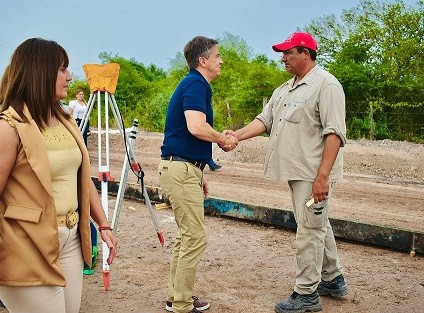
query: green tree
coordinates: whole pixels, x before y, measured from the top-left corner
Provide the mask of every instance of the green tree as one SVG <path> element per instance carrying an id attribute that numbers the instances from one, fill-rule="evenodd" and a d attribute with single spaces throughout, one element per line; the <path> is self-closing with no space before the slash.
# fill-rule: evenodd
<path id="1" fill-rule="evenodd" d="M 264 103 L 271 95 L 274 89 L 284 81 L 288 74 L 276 63 L 269 60 L 265 55 L 259 55 L 252 58 L 253 54 L 251 49 L 244 40 L 229 33 L 225 33 L 223 38 L 219 40 L 220 46 L 220 50 L 224 63 L 219 77 L 212 81 L 212 85 L 214 93 L 215 121 L 217 129 L 234 128 L 240 128 L 253 119 L 262 110 Z"/>
<path id="2" fill-rule="evenodd" d="M 143 116 L 150 116 L 147 112 L 152 111 L 152 100 L 156 95 L 158 87 L 162 81 L 166 79 L 166 72 L 152 64 L 147 67 L 143 64 L 132 59 L 128 60 L 118 56 L 113 56 L 109 53 L 103 52 L 98 55 L 103 63 L 117 63 L 121 66 L 115 96 L 119 108 L 124 117 L 125 124 L 130 124 L 135 118 L 139 119 L 140 126 L 143 127 Z M 149 122 L 150 120 L 145 120 Z"/>
<path id="3" fill-rule="evenodd" d="M 422 0 L 414 6 L 406 6 L 403 1 L 398 0 L 393 2 L 362 0 L 358 6 L 344 11 L 340 21 L 333 16 L 327 16 L 313 21 L 306 29 L 318 39 L 322 65 L 328 68 L 341 82 L 345 89 L 347 101 L 347 120 L 352 125 L 358 125 L 358 119 L 364 121 L 363 125 L 367 124 L 364 120 L 372 118 L 369 124 L 377 123 L 376 129 L 382 129 L 381 136 L 391 136 L 395 139 L 406 139 L 401 134 L 418 132 L 408 128 L 409 125 L 419 125 L 424 117 L 424 91 L 422 87 L 424 82 L 424 73 L 422 69 L 424 65 L 424 5 Z M 393 119 L 398 118 L 401 113 L 403 127 L 389 127 L 389 125 L 401 126 Z M 351 128 L 350 133 L 358 135 L 363 133 Z M 396 128 L 391 132 L 385 131 L 391 128 Z"/>

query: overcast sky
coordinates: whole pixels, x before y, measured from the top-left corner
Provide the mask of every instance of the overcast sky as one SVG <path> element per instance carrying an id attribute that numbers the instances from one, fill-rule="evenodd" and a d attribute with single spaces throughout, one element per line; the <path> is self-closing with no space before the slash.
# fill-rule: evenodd
<path id="1" fill-rule="evenodd" d="M 226 31 L 245 40 L 252 49 L 254 54 L 265 54 L 271 59 L 278 60 L 280 55 L 272 51 L 272 45 L 283 40 L 298 27 L 302 28 L 310 23 L 312 19 L 332 14 L 339 17 L 344 9 L 349 9 L 358 5 L 361 0 L 314 0 L 294 1 L 272 0 L 216 0 L 212 1 L 194 0 L 112 0 L 0 0 L 0 76 L 2 76 L 14 50 L 21 42 L 32 37 L 39 37 L 56 41 L 67 50 L 70 60 L 69 70 L 75 75 L 83 77 L 82 64 L 100 63 L 98 56 L 100 52 L 111 52 L 127 59 L 133 58 L 145 65 L 155 64 L 167 71 L 171 59 L 175 57 L 177 52 L 181 52 L 186 42 L 196 35 L 202 35 L 214 38 L 221 37 Z M 404 0 L 409 4 L 416 4 L 415 0 Z"/>

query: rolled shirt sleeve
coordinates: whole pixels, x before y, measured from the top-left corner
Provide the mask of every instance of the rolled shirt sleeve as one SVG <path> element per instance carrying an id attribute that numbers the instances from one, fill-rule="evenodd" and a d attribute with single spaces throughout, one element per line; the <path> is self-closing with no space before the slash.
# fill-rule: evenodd
<path id="1" fill-rule="evenodd" d="M 323 88 L 321 94 L 318 106 L 319 108 L 321 123 L 323 127 L 322 135 L 324 136 L 333 133 L 339 136 L 341 140 L 341 146 L 343 147 L 346 142 L 345 110 L 345 99 L 343 91 L 341 86 L 338 82 L 336 83 L 330 83 Z"/>

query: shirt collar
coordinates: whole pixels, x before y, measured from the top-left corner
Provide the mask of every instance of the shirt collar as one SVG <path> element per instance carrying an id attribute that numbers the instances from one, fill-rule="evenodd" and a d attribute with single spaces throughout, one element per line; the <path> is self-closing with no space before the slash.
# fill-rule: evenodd
<path id="1" fill-rule="evenodd" d="M 296 85 L 297 86 L 292 87 L 296 77 L 295 76 L 290 79 L 291 80 L 287 81 L 287 84 L 290 88 L 290 90 L 296 89 L 299 86 L 303 84 L 309 85 L 312 80 L 314 76 L 314 75 L 319 68 L 318 65 L 315 65 Z"/>
<path id="2" fill-rule="evenodd" d="M 209 85 L 209 88 L 211 88 L 210 85 L 203 75 L 197 70 L 195 69 L 190 69 L 189 74 L 190 75 L 194 75 L 200 77 L 201 77 L 201 78 L 208 87 Z"/>

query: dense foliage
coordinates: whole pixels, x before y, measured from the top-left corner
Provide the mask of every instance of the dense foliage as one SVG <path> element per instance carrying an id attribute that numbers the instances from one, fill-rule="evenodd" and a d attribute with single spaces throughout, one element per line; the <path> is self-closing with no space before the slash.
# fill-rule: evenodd
<path id="1" fill-rule="evenodd" d="M 320 60 L 341 82 L 345 90 L 347 101 L 347 123 L 349 137 L 356 138 L 365 136 L 378 139 L 387 138 L 402 140 L 423 141 L 424 133 L 424 1 L 418 1 L 415 6 L 408 7 L 401 1 L 387 2 L 363 0 L 357 7 L 344 11 L 339 22 L 334 16 L 327 16 L 314 21 L 305 29 L 315 36 L 320 44 Z"/>
<path id="2" fill-rule="evenodd" d="M 318 63 L 336 76 L 344 86 L 347 102 L 347 115 L 348 137 L 354 139 L 364 137 L 380 139 L 386 138 L 424 142 L 424 1 L 420 0 L 413 6 L 407 6 L 400 0 L 389 2 L 362 0 L 357 7 L 344 11 L 339 20 L 332 15 L 313 20 L 305 29 L 317 39 L 319 46 L 319 56 Z M 243 126 L 255 117 L 272 94 L 273 90 L 290 77 L 282 65 L 270 60 L 264 55 L 254 55 L 252 50 L 243 39 L 226 32 L 219 40 L 221 54 L 224 62 L 220 76 L 212 82 L 215 118 L 215 127 L 219 130 L 227 128 L 236 129 Z M 178 53 L 173 61 L 171 69 L 167 72 L 153 65 L 147 66 L 133 59 L 129 60 L 103 52 L 98 56 L 103 63 L 119 63 L 121 68 L 117 89 L 115 96 L 126 125 L 130 125 L 134 117 L 139 119 L 141 128 L 150 131 L 162 131 L 168 101 L 180 79 L 186 75 L 187 69 L 182 54 Z M 89 93 L 87 82 L 77 79 L 72 85 L 69 94 L 71 100 L 75 96 L 75 89 L 83 87 Z"/>

